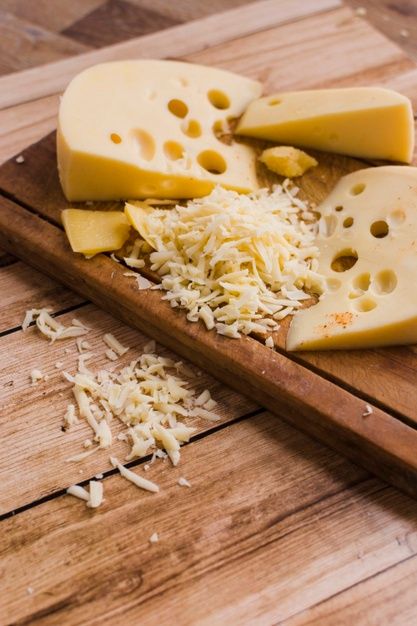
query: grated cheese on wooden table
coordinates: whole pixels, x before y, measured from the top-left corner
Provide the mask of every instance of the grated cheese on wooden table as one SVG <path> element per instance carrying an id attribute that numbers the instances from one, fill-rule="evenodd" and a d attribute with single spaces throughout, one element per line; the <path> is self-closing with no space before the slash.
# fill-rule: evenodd
<path id="1" fill-rule="evenodd" d="M 307 204 L 296 197 L 298 190 L 285 181 L 284 185 L 276 185 L 272 191 L 262 190 L 250 195 L 243 195 L 218 187 L 209 196 L 167 209 L 159 208 L 145 208 L 127 203 L 126 210 L 135 215 L 134 223 L 141 236 L 152 249 L 150 255 L 151 269 L 160 275 L 162 286 L 172 307 L 187 309 L 187 319 L 192 322 L 203 321 L 208 330 L 215 328 L 218 333 L 234 338 L 253 332 L 267 333 L 278 329 L 280 320 L 297 310 L 312 292 L 319 294 L 323 292 L 323 279 L 317 272 L 319 251 L 314 242 L 317 228 Z"/>
<path id="2" fill-rule="evenodd" d="M 37 327 L 41 334 L 50 339 L 52 344 L 55 340 L 75 337 L 79 337 L 86 334 L 89 330 L 85 325 L 75 318 L 72 321 L 72 325 L 68 327 L 65 326 L 50 315 L 51 309 L 41 308 L 43 309 L 33 309 L 26 311 L 24 319 L 22 323 L 22 330 L 26 331 L 31 324 L 35 322 Z"/>

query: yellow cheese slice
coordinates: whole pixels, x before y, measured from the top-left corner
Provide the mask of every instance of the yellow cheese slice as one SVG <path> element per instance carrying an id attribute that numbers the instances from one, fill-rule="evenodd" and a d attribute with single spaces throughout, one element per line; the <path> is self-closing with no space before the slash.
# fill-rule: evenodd
<path id="1" fill-rule="evenodd" d="M 174 61 L 142 60 L 108 62 L 87 69 L 73 79 L 64 94 L 60 105 L 57 137 L 58 165 L 61 183 L 67 199 L 72 201 L 121 199 L 154 197 L 161 198 L 187 198 L 207 195 L 216 183 L 246 193 L 257 188 L 255 157 L 250 147 L 237 143 L 228 146 L 218 138 L 218 130 L 226 125 L 228 119 L 240 116 L 250 102 L 261 94 L 261 87 L 258 82 L 223 70 Z"/>
<path id="2" fill-rule="evenodd" d="M 374 87 L 356 87 L 352 88 L 302 91 L 277 94 L 259 99 L 251 103 L 241 119 L 236 130 L 238 134 L 251 136 L 281 143 L 360 157 L 398 161 L 407 163 L 411 162 L 414 145 L 414 128 L 412 107 L 408 98 L 392 90 Z"/>
<path id="3" fill-rule="evenodd" d="M 320 249 L 319 272 L 326 277 L 327 289 L 316 305 L 297 313 L 291 324 L 287 340 L 287 350 L 296 350 L 358 348 L 417 343 L 417 167 L 385 166 L 358 171 L 342 178 L 328 197 L 317 209 L 321 214 L 317 244 Z"/>
<path id="4" fill-rule="evenodd" d="M 127 219 L 130 224 L 151 247 L 155 247 L 149 229 L 149 217 L 154 210 L 152 207 L 143 203 L 137 202 L 136 204 L 126 203 L 124 211 Z"/>
<path id="5" fill-rule="evenodd" d="M 124 213 L 120 211 L 98 211 L 70 208 L 62 211 L 62 221 L 70 244 L 73 251 L 81 253 L 88 256 L 94 255 L 100 252 L 119 250 L 129 237 L 130 227 L 129 223 Z"/>

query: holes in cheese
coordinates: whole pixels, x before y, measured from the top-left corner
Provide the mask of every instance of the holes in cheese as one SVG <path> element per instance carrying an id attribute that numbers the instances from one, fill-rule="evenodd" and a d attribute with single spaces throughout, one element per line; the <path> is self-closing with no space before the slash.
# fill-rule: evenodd
<path id="1" fill-rule="evenodd" d="M 358 255 L 356 251 L 350 248 L 346 248 L 336 253 L 331 263 L 331 270 L 338 272 L 344 272 L 352 268 L 356 263 L 358 259 Z"/>
<path id="2" fill-rule="evenodd" d="M 227 119 L 239 117 L 251 101 L 260 96 L 261 88 L 259 83 L 238 75 L 218 69 L 172 61 L 137 60 L 106 63 L 87 69 L 73 79 L 62 97 L 59 114 L 57 140 L 58 164 L 61 183 L 67 199 L 71 201 L 137 199 L 153 196 L 159 198 L 193 198 L 209 194 L 216 184 L 241 192 L 249 192 L 258 188 L 255 153 L 252 148 L 230 138 L 228 143 L 219 142 L 213 131 L 213 125 L 218 122 L 228 126 Z M 167 142 L 175 142 L 183 147 L 183 158 L 175 156 L 179 151 L 166 149 Z M 123 141 L 115 143 L 111 136 L 117 134 Z"/>
<path id="3" fill-rule="evenodd" d="M 116 144 L 118 144 L 122 142 L 121 136 L 116 133 L 111 133 L 110 136 L 111 141 Z"/>
<path id="4" fill-rule="evenodd" d="M 180 143 L 173 141 L 169 141 L 164 143 L 163 150 L 164 148 L 164 152 L 168 159 L 175 160 L 181 159 L 184 153 L 184 149 Z"/>
<path id="5" fill-rule="evenodd" d="M 417 299 L 415 293 L 415 280 L 417 264 L 417 167 L 384 166 L 359 171 L 342 178 L 328 197 L 318 208 L 321 223 L 335 215 L 335 207 L 344 207 L 342 215 L 354 219 L 348 230 L 338 223 L 331 237 L 325 236 L 326 229 L 321 225 L 316 241 L 320 249 L 318 271 L 326 278 L 326 290 L 316 305 L 296 313 L 287 336 L 287 349 L 292 350 L 360 348 L 417 343 Z M 356 263 L 349 268 L 333 266 L 350 252 L 355 251 Z M 350 192 L 359 185 L 366 185 L 366 192 L 354 195 Z M 336 290 L 332 284 L 333 279 L 340 281 L 340 285 Z"/>
<path id="6" fill-rule="evenodd" d="M 74 209 L 70 208 L 62 211 L 62 221 L 70 244 L 73 251 L 89 256 L 102 252 L 118 250 L 128 239 L 130 228 L 129 222 L 123 212 L 117 211 L 97 211 L 81 209 Z"/>
<path id="7" fill-rule="evenodd" d="M 239 122 L 236 133 L 276 142 L 283 145 L 291 145 L 360 157 L 380 159 L 409 163 L 412 158 L 414 142 L 414 127 L 412 107 L 408 98 L 392 90 L 374 87 L 356 87 L 352 88 L 315 90 L 282 93 L 262 98 L 251 103 Z"/>

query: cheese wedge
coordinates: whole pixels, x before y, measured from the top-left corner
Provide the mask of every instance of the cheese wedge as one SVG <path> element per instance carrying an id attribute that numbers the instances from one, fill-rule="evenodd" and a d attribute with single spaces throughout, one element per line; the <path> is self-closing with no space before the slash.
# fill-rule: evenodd
<path id="1" fill-rule="evenodd" d="M 100 252 L 119 250 L 129 237 L 130 225 L 124 213 L 120 211 L 98 211 L 70 208 L 62 211 L 62 221 L 70 244 L 73 251 L 81 253 L 88 256 L 94 255 Z"/>
<path id="2" fill-rule="evenodd" d="M 280 93 L 259 99 L 251 103 L 238 124 L 236 133 L 277 142 L 282 144 L 299 146 L 364 158 L 381 159 L 410 163 L 412 158 L 414 145 L 414 128 L 412 107 L 408 98 L 392 90 L 374 87 L 354 87 L 356 88 L 333 89 Z"/>
<path id="3" fill-rule="evenodd" d="M 385 166 L 358 171 L 342 178 L 328 197 L 317 209 L 321 214 L 317 244 L 320 249 L 319 271 L 326 278 L 327 288 L 317 304 L 296 314 L 292 322 L 287 339 L 287 350 L 298 350 L 360 348 L 417 343 L 417 167 Z"/>
<path id="4" fill-rule="evenodd" d="M 223 70 L 180 62 L 151 60 L 132 60 L 106 63 L 89 68 L 74 78 L 63 95 L 59 112 L 57 143 L 59 175 L 65 196 L 71 201 L 94 200 L 109 200 L 152 197 L 163 198 L 187 198 L 207 195 L 216 184 L 243 192 L 251 191 L 257 188 L 255 156 L 251 147 L 236 143 L 228 146 L 217 137 L 230 118 L 240 116 L 250 102 L 261 94 L 261 87 L 258 82 Z"/>

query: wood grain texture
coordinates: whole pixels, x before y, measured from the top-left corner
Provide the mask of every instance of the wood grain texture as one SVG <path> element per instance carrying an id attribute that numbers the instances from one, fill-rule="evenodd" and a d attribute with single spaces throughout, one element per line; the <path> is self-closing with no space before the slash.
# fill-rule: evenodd
<path id="1" fill-rule="evenodd" d="M 67 37 L 46 31 L 42 27 L 20 20 L 12 14 L 5 11 L 0 6 L 0 22 L 1 26 L 0 49 L 0 75 L 23 69 L 28 66 L 41 65 L 54 60 L 59 60 L 86 51 L 88 47 Z"/>
<path id="2" fill-rule="evenodd" d="M 364 419 L 363 414 L 365 407 L 363 400 L 315 374 L 282 354 L 272 351 L 254 339 L 246 337 L 235 342 L 206 330 L 202 325 L 188 323 L 183 313 L 171 308 L 157 291 L 138 291 L 135 284 L 123 276 L 124 268 L 102 254 L 88 260 L 72 253 L 61 230 L 4 198 L 1 201 L 0 222 L 0 244 L 7 250 L 17 251 L 21 257 L 42 271 L 55 277 L 74 290 L 107 310 L 123 321 L 146 333 L 212 374 L 239 392 L 246 395 L 268 409 L 279 414 L 302 430 L 320 439 L 409 493 L 417 496 L 417 462 L 415 456 L 417 441 L 417 430 L 410 427 L 374 406 L 372 415 Z"/>
<path id="3" fill-rule="evenodd" d="M 37 0 L 34 2 L 26 0 L 1 0 L 1 4 L 2 8 L 19 18 L 37 25 L 47 30 L 54 32 L 58 32 L 64 29 L 74 22 L 103 4 L 107 0 L 70 0 Z"/>
<path id="4" fill-rule="evenodd" d="M 94 51 L 57 63 L 51 63 L 42 70 L 42 78 L 40 82 L 37 68 L 27 70 L 0 78 L 0 108 L 5 108 L 24 102 L 61 92 L 75 75 L 87 67 L 103 61 L 131 58 L 154 58 L 179 57 L 199 51 L 208 46 L 215 46 L 231 39 L 305 17 L 313 13 L 320 13 L 340 5 L 340 0 L 318 0 L 312 5 L 300 0 L 260 0 L 236 9 L 232 9 L 219 15 L 210 16 L 156 33 Z"/>
<path id="5" fill-rule="evenodd" d="M 137 7 L 127 0 L 108 0 L 98 8 L 69 26 L 62 32 L 65 36 L 90 47 L 100 47 L 117 43 L 146 34 L 165 29 L 179 23 L 179 19 L 166 15 L 164 11 L 158 12 L 150 8 Z"/>
<path id="6" fill-rule="evenodd" d="M 157 495 L 142 492 L 116 475 L 104 480 L 106 503 L 94 513 L 74 498 L 61 497 L 31 509 L 3 522 L 2 562 L 5 592 L 0 600 L 5 623 L 75 625 L 100 619 L 100 624 L 145 623 L 157 615 L 158 623 L 186 625 L 261 624 L 282 622 L 312 603 L 329 597 L 407 558 L 417 550 L 396 539 L 413 535 L 417 503 L 367 477 L 359 470 L 266 413 L 228 428 L 235 446 L 218 432 L 184 448 L 182 467 L 168 473 L 160 462 L 149 473 L 162 489 Z M 193 487 L 184 490 L 175 483 L 180 475 L 186 476 Z M 151 546 L 148 539 L 156 531 L 160 542 Z M 56 562 L 66 565 L 57 569 Z"/>

